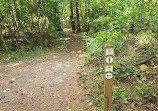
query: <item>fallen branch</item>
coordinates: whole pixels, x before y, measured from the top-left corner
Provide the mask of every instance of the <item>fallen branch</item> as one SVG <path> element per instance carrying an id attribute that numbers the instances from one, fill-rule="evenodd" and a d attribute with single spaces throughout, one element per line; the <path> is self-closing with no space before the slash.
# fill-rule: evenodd
<path id="1" fill-rule="evenodd" d="M 155 55 L 153 55 L 148 58 L 140 62 L 135 64 L 134 66 L 136 66 L 144 63 L 157 56 Z"/>

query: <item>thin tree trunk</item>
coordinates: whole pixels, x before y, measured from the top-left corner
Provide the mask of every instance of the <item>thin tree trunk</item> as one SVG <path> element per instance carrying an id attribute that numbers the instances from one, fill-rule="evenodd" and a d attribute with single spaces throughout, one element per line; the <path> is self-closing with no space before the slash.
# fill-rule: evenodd
<path id="1" fill-rule="evenodd" d="M 40 0 L 39 1 L 35 1 L 36 7 L 36 16 L 38 25 L 38 29 L 37 27 L 39 33 L 40 31 L 40 15 L 39 10 L 40 4 Z"/>
<path id="2" fill-rule="evenodd" d="M 19 37 L 20 30 L 20 26 L 19 28 L 20 25 L 19 24 L 20 22 L 17 16 L 18 11 L 17 8 L 17 2 L 18 1 L 14 0 L 14 4 L 15 10 L 13 10 L 13 14 L 15 19 L 15 23 L 17 28 L 17 34 Z"/>
<path id="3" fill-rule="evenodd" d="M 87 15 L 89 19 L 90 13 L 90 0 L 88 0 L 88 14 Z M 87 29 L 90 30 L 90 25 L 88 21 L 87 24 Z"/>
<path id="4" fill-rule="evenodd" d="M 90 1 L 88 0 L 88 17 L 90 13 Z"/>
<path id="5" fill-rule="evenodd" d="M 79 16 L 80 18 L 79 13 L 78 4 L 78 0 L 76 0 L 76 10 L 77 22 L 77 32 L 80 32 L 81 31 L 80 27 L 80 23 Z"/>
<path id="6" fill-rule="evenodd" d="M 85 1 L 85 17 L 84 17 L 87 22 L 87 4 L 86 0 Z"/>
<path id="7" fill-rule="evenodd" d="M 62 31 L 63 30 L 61 26 L 60 16 L 60 12 L 58 6 L 59 2 L 55 1 L 55 3 L 54 1 L 52 5 L 53 9 L 53 12 L 52 10 L 53 14 L 51 12 L 51 19 L 50 19 L 54 26 L 54 30 L 57 31 Z"/>
<path id="8" fill-rule="evenodd" d="M 3 32 L 0 32 L 1 36 L 1 39 L 4 45 L 6 51 L 8 54 L 8 49 L 4 39 L 2 33 Z"/>
<path id="9" fill-rule="evenodd" d="M 73 10 L 72 1 L 70 1 L 70 6 L 71 14 L 70 18 L 71 22 L 72 30 L 75 31 L 75 21 L 73 15 Z"/>
<path id="10" fill-rule="evenodd" d="M 87 17 L 88 17 L 87 2 L 86 0 L 85 1 L 85 18 L 84 16 L 85 22 L 85 30 L 88 31 L 89 31 L 89 25 Z"/>
<path id="11" fill-rule="evenodd" d="M 15 18 L 13 10 L 11 5 L 9 1 L 8 4 L 10 10 L 10 14 L 12 19 L 11 18 L 13 26 L 12 27 L 14 28 L 14 32 L 12 37 L 12 41 L 14 38 L 16 34 L 17 36 L 17 31 L 18 29 Z M 16 41 L 17 41 L 17 40 L 16 39 Z"/>
<path id="12" fill-rule="evenodd" d="M 80 2 L 80 13 L 82 21 L 83 21 L 83 17 L 82 8 L 82 2 Z"/>

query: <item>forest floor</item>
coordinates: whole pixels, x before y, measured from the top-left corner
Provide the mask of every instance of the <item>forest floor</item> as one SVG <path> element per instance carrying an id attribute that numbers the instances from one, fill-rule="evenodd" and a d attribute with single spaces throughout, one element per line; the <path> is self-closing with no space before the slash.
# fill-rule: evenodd
<path id="1" fill-rule="evenodd" d="M 78 111 L 84 107 L 88 106 L 88 104 L 80 101 L 84 98 L 83 91 L 81 87 L 78 82 L 79 76 L 80 67 L 84 62 L 78 57 L 82 52 L 82 41 L 81 34 L 73 33 L 69 32 L 66 38 L 62 38 L 68 41 L 64 49 L 60 51 L 49 53 L 40 58 L 24 61 L 14 62 L 6 64 L 0 64 L 0 111 L 65 111 L 69 110 Z"/>

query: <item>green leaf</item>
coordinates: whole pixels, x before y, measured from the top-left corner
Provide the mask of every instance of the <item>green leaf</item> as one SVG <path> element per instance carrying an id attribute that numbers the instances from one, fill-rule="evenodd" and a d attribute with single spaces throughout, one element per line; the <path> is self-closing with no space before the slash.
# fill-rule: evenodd
<path id="1" fill-rule="evenodd" d="M 150 107 L 150 105 L 146 105 L 146 107 Z"/>
<path id="2" fill-rule="evenodd" d="M 112 98 L 112 100 L 115 100 L 117 97 L 117 95 L 113 95 Z"/>
<path id="3" fill-rule="evenodd" d="M 141 70 L 143 71 L 148 67 L 144 64 L 142 65 L 141 66 Z"/>
<path id="4" fill-rule="evenodd" d="M 144 94 L 144 91 L 141 90 L 140 93 L 143 94 Z"/>
<path id="5" fill-rule="evenodd" d="M 127 75 L 125 74 L 121 74 L 120 77 L 125 77 Z"/>
<path id="6" fill-rule="evenodd" d="M 136 108 L 135 107 L 134 105 L 136 104 L 132 102 L 131 105 L 132 108 Z"/>
<path id="7" fill-rule="evenodd" d="M 131 100 L 129 99 L 132 99 L 130 95 L 129 96 L 128 94 L 127 99 Z"/>
<path id="8" fill-rule="evenodd" d="M 131 60 L 131 62 L 134 62 L 134 60 Z"/>
<path id="9" fill-rule="evenodd" d="M 126 101 L 121 101 L 122 104 L 126 103 L 124 102 Z"/>
<path id="10" fill-rule="evenodd" d="M 33 92 L 36 92 L 35 88 L 34 90 L 33 88 Z"/>
<path id="11" fill-rule="evenodd" d="M 127 52 L 127 56 L 128 56 L 132 53 L 129 52 Z"/>
<path id="12" fill-rule="evenodd" d="M 155 91 L 158 91 L 158 88 L 155 88 Z"/>
<path id="13" fill-rule="evenodd" d="M 10 100 L 11 102 L 15 100 L 13 99 Z"/>
<path id="14" fill-rule="evenodd" d="M 7 92 L 11 90 L 9 89 L 7 89 L 2 92 Z"/>
<path id="15" fill-rule="evenodd" d="M 6 93 L 2 93 L 4 94 L 0 94 L 1 97 L 5 97 L 6 95 Z"/>
<path id="16" fill-rule="evenodd" d="M 143 97 L 148 97 L 150 95 L 146 95 Z"/>

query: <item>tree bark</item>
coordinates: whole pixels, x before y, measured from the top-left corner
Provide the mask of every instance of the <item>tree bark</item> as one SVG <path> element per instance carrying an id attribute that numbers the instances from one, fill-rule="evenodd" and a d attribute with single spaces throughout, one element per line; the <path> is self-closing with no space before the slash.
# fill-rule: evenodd
<path id="1" fill-rule="evenodd" d="M 86 0 L 85 1 L 85 17 L 84 17 L 87 22 L 87 4 Z"/>
<path id="2" fill-rule="evenodd" d="M 53 22 L 55 22 L 54 25 L 55 32 L 56 31 L 62 31 L 62 29 L 59 15 L 58 2 L 53 3 L 55 4 L 53 7 L 55 14 L 54 12 L 55 16 L 53 17 L 55 17 Z"/>
<path id="3" fill-rule="evenodd" d="M 4 39 L 2 34 L 2 30 L 0 33 L 1 39 L 4 45 L 6 51 L 8 54 L 8 49 Z"/>
<path id="4" fill-rule="evenodd" d="M 90 1 L 88 0 L 88 17 L 90 13 Z"/>
<path id="5" fill-rule="evenodd" d="M 77 23 L 77 30 L 75 31 L 80 32 L 81 31 L 80 26 L 80 20 L 79 16 L 80 18 L 79 13 L 78 4 L 78 0 L 76 0 L 76 11 Z"/>
<path id="6" fill-rule="evenodd" d="M 75 31 L 75 22 L 74 18 L 73 11 L 72 1 L 70 1 L 70 6 L 71 14 L 70 18 L 71 22 L 72 30 Z"/>

